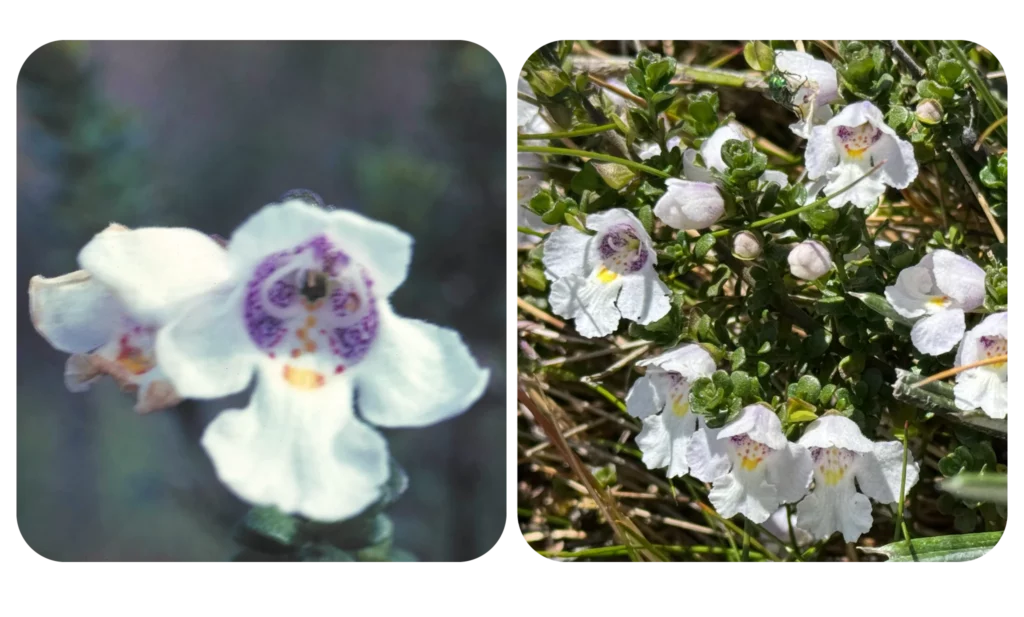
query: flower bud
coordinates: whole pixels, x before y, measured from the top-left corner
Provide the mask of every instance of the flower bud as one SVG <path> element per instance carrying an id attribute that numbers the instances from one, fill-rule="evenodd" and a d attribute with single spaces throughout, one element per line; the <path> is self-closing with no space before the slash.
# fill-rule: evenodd
<path id="1" fill-rule="evenodd" d="M 708 228 L 724 215 L 725 203 L 715 184 L 674 179 L 669 179 L 666 183 L 666 192 L 655 205 L 654 212 L 658 218 L 671 227 L 684 230 Z"/>
<path id="2" fill-rule="evenodd" d="M 748 231 L 742 231 L 734 236 L 732 246 L 732 252 L 738 258 L 744 260 L 754 260 L 762 253 L 762 244 L 760 238 L 752 232 Z"/>
<path id="3" fill-rule="evenodd" d="M 807 240 L 794 247 L 789 254 L 788 261 L 792 275 L 798 278 L 806 280 L 815 280 L 827 273 L 831 267 L 831 256 L 827 248 L 819 242 L 812 240 Z"/>
<path id="4" fill-rule="evenodd" d="M 939 101 L 932 99 L 923 99 L 917 105 L 915 112 L 917 119 L 924 124 L 931 125 L 937 124 L 942 120 L 943 114 L 943 109 Z"/>

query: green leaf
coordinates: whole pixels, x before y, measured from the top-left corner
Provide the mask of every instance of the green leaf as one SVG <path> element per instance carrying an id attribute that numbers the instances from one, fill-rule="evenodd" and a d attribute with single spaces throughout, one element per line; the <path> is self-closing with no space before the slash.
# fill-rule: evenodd
<path id="1" fill-rule="evenodd" d="M 617 473 L 616 466 L 612 463 L 605 465 L 606 466 L 590 469 L 595 479 L 602 488 L 614 485 L 617 481 Z"/>
<path id="2" fill-rule="evenodd" d="M 774 66 L 774 53 L 771 47 L 760 41 L 750 41 L 744 45 L 743 55 L 748 65 L 753 70 L 766 72 L 771 70 Z"/>
<path id="3" fill-rule="evenodd" d="M 869 308 L 879 314 L 895 322 L 907 325 L 912 325 L 914 320 L 906 318 L 899 314 L 889 303 L 884 297 L 878 294 L 870 293 L 866 292 L 862 293 L 854 292 L 849 292 L 849 295 L 861 301 Z"/>
<path id="4" fill-rule="evenodd" d="M 301 534 L 298 520 L 272 506 L 251 508 L 236 530 L 235 535 L 237 541 L 246 547 L 265 553 L 279 553 L 292 551 L 301 541 Z"/>
<path id="5" fill-rule="evenodd" d="M 714 245 L 716 240 L 714 236 L 710 233 L 705 233 L 694 243 L 693 248 L 694 256 L 699 260 L 703 259 Z"/>
<path id="6" fill-rule="evenodd" d="M 811 375 L 804 375 L 798 381 L 794 390 L 794 395 L 804 401 L 812 401 L 817 399 L 821 390 L 820 382 L 817 378 Z"/>
<path id="7" fill-rule="evenodd" d="M 1007 504 L 1007 473 L 960 473 L 941 482 L 939 488 L 967 501 Z"/>
<path id="8" fill-rule="evenodd" d="M 635 178 L 635 174 L 627 167 L 618 163 L 604 162 L 594 162 L 593 167 L 608 186 L 615 190 L 619 190 L 629 184 Z"/>
<path id="9" fill-rule="evenodd" d="M 787 407 L 788 413 L 787 418 L 787 422 L 792 423 L 798 423 L 811 422 L 819 418 L 814 411 L 814 408 L 804 401 L 792 398 L 787 403 Z"/>
<path id="10" fill-rule="evenodd" d="M 878 548 L 858 547 L 862 551 L 869 554 L 878 554 L 886 556 L 889 561 L 896 562 L 918 561 L 923 562 L 948 562 L 969 561 L 983 556 L 1001 539 L 1002 531 L 942 536 L 914 539 L 909 542 L 903 541 L 890 544 Z"/>

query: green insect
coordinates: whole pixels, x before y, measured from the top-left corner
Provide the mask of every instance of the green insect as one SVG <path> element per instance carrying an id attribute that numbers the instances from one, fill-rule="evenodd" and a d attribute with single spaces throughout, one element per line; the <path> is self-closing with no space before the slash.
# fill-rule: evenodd
<path id="1" fill-rule="evenodd" d="M 774 66 L 771 71 L 767 76 L 765 81 L 767 85 L 769 98 L 791 110 L 796 111 L 798 106 L 794 103 L 794 99 L 798 91 L 807 84 L 807 80 L 799 81 L 799 76 L 780 70 Z"/>

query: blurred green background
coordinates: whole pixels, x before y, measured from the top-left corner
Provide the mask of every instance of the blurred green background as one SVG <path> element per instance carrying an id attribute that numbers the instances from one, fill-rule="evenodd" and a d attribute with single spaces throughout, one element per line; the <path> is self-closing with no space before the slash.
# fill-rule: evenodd
<path id="1" fill-rule="evenodd" d="M 122 395 L 108 379 L 86 394 L 73 395 L 63 389 L 64 354 L 52 349 L 34 332 L 27 315 L 27 285 L 32 274 L 54 276 L 76 269 L 76 252 L 110 221 L 135 226 L 183 225 L 226 237 L 251 213 L 293 187 L 315 190 L 329 204 L 359 211 L 408 231 L 416 240 L 410 276 L 392 299 L 398 313 L 458 329 L 482 364 L 492 371 L 491 387 L 477 405 L 458 418 L 426 429 L 387 431 L 393 454 L 409 475 L 410 489 L 390 510 L 396 526 L 396 545 L 424 560 L 468 560 L 484 554 L 497 540 L 505 523 L 505 129 L 505 78 L 490 53 L 468 42 L 58 42 L 39 48 L 25 63 L 18 82 L 18 233 L 17 518 L 23 537 L 40 555 L 59 560 L 225 560 L 238 551 L 231 530 L 248 508 L 218 483 L 197 439 L 219 409 L 244 405 L 248 393 L 223 400 L 182 403 L 178 408 L 140 417 L 133 412 L 134 395 Z"/>

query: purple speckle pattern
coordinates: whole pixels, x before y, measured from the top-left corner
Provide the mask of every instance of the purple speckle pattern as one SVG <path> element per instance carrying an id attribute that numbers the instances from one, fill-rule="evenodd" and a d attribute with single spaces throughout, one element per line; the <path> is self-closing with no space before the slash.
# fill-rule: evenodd
<path id="1" fill-rule="evenodd" d="M 322 349 L 328 349 L 350 366 L 365 357 L 377 336 L 379 317 L 372 291 L 373 281 L 362 267 L 357 270 L 359 279 L 354 279 L 353 272 L 347 270 L 356 265 L 324 235 L 318 235 L 292 249 L 268 255 L 256 268 L 247 284 L 244 306 L 244 321 L 250 337 L 259 349 L 270 352 L 287 340 L 289 333 L 304 327 L 306 319 L 313 313 L 320 325 L 308 331 L 307 336 L 322 335 L 324 339 Z M 312 256 L 313 268 L 330 279 L 329 295 L 311 309 L 301 291 L 301 283 L 310 267 L 309 258 L 298 259 L 304 252 Z M 268 279 L 277 278 L 268 286 Z M 305 306 L 298 310 L 300 302 Z"/>
<path id="2" fill-rule="evenodd" d="M 852 134 L 851 128 L 846 126 L 839 126 L 836 132 L 837 136 L 844 141 L 850 138 Z"/>
<path id="3" fill-rule="evenodd" d="M 610 270 L 624 274 L 636 272 L 643 268 L 648 260 L 648 252 L 646 244 L 634 228 L 627 223 L 619 223 L 608 228 L 601 237 L 598 244 L 598 252 L 606 267 Z"/>
<path id="4" fill-rule="evenodd" d="M 261 295 L 264 282 L 280 268 L 284 267 L 291 261 L 292 257 L 288 252 L 280 252 L 271 255 L 264 259 L 257 267 L 248 283 L 244 305 L 244 319 L 248 333 L 255 344 L 262 349 L 271 349 L 280 343 L 287 331 L 283 320 L 273 316 L 266 311 Z M 272 290 L 270 295 L 273 301 L 274 294 Z M 277 299 L 281 299 L 283 294 L 278 294 Z"/>

